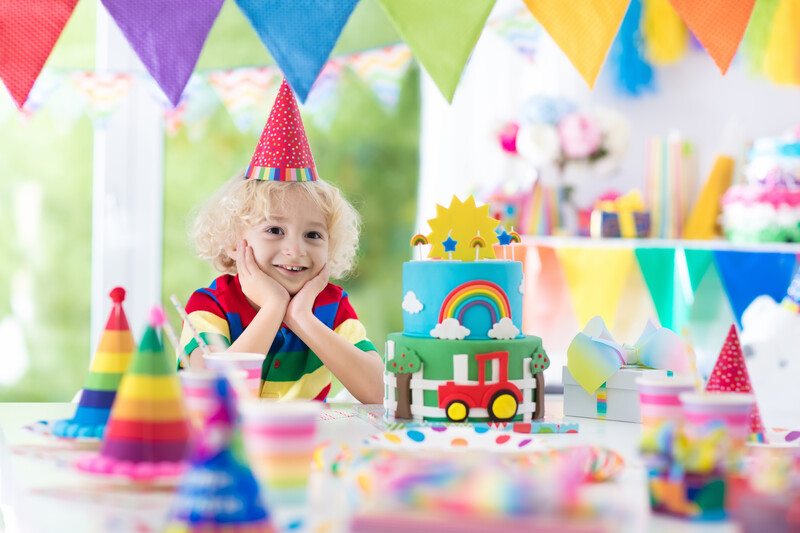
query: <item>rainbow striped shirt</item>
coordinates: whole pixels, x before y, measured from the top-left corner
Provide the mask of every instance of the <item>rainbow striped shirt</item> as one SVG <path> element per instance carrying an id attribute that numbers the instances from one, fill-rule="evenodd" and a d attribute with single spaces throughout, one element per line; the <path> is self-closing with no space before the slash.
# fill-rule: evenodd
<path id="1" fill-rule="evenodd" d="M 312 350 L 294 333 L 282 324 L 268 352 L 262 368 L 262 397 L 277 399 L 325 399 L 331 387 L 331 373 Z M 186 310 L 192 323 L 207 344 L 227 347 L 233 343 L 254 318 L 257 312 L 248 302 L 242 291 L 238 277 L 226 274 L 215 279 L 209 287 L 196 290 L 187 302 Z M 329 283 L 317 297 L 312 309 L 313 314 L 335 332 L 363 351 L 376 351 L 350 303 L 346 292 L 339 286 Z M 189 328 L 184 325 L 181 337 L 181 344 L 186 354 L 190 354 L 198 346 Z"/>

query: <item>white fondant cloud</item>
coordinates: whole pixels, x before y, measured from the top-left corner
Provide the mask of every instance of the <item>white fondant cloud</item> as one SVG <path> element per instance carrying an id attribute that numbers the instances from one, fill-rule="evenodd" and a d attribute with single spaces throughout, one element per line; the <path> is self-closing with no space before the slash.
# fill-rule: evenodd
<path id="1" fill-rule="evenodd" d="M 430 335 L 433 337 L 442 339 L 459 340 L 463 339 L 470 334 L 470 330 L 460 324 L 456 318 L 446 318 L 443 322 L 438 324 L 430 331 Z"/>
<path id="2" fill-rule="evenodd" d="M 524 284 L 525 286 L 525 282 L 524 273 L 523 275 L 518 289 L 519 293 L 524 295 L 524 288 L 525 290 Z"/>
<path id="3" fill-rule="evenodd" d="M 499 322 L 494 324 L 492 328 L 487 332 L 488 337 L 496 339 L 514 339 L 520 332 L 511 319 L 507 317 L 503 317 Z"/>
<path id="4" fill-rule="evenodd" d="M 415 314 L 420 312 L 424 306 L 419 300 L 416 295 L 413 291 L 408 291 L 405 295 L 403 300 L 402 307 L 405 311 L 411 314 Z"/>

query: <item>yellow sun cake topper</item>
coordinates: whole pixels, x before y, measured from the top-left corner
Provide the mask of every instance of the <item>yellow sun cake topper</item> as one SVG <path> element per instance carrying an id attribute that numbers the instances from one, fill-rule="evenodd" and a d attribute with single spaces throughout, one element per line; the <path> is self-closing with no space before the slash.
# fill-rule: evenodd
<path id="1" fill-rule="evenodd" d="M 463 203 L 454 195 L 448 208 L 436 204 L 436 217 L 428 220 L 431 231 L 427 237 L 431 247 L 428 257 L 438 259 L 450 259 L 466 261 L 473 261 L 479 258 L 486 259 L 494 259 L 495 255 L 493 245 L 498 242 L 494 229 L 499 225 L 499 221 L 489 216 L 489 205 L 476 206 L 474 196 L 469 196 Z M 487 245 L 483 247 L 473 248 L 469 244 L 476 235 L 480 235 Z M 446 251 L 443 243 L 449 239 L 456 242 L 454 252 Z"/>

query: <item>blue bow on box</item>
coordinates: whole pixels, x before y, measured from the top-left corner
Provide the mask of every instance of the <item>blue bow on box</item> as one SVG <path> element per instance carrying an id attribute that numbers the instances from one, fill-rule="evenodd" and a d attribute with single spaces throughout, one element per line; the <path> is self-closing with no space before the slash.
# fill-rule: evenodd
<path id="1" fill-rule="evenodd" d="M 596 316 L 589 321 L 582 332 L 578 333 L 572 341 L 567 352 L 567 368 L 577 383 L 592 396 L 597 389 L 624 366 L 669 370 L 677 374 L 691 375 L 693 366 L 689 348 L 679 336 L 667 328 L 657 327 L 649 320 L 638 340 L 633 346 L 616 343 L 600 317 Z"/>

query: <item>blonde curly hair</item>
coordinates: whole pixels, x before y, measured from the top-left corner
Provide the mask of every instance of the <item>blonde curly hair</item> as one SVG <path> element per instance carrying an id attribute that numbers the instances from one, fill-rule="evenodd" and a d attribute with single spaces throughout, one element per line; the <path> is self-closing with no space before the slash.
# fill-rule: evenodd
<path id="1" fill-rule="evenodd" d="M 208 199 L 197 211 L 190 230 L 190 237 L 200 257 L 211 262 L 216 269 L 226 274 L 236 274 L 236 263 L 228 254 L 246 230 L 263 221 L 272 211 L 287 204 L 298 194 L 310 200 L 319 207 L 325 219 L 329 235 L 328 267 L 332 278 L 342 279 L 354 268 L 360 229 L 360 215 L 336 187 L 322 180 L 314 182 L 284 182 L 244 179 L 241 173 L 229 180 Z"/>

